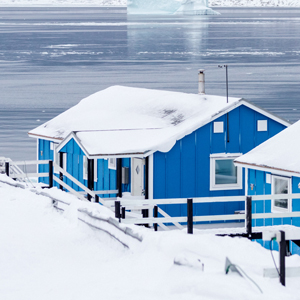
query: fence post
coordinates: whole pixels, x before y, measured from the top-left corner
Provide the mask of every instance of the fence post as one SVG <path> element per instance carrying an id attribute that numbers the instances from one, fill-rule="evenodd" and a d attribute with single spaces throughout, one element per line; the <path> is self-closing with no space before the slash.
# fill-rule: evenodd
<path id="1" fill-rule="evenodd" d="M 10 168 L 10 166 L 9 162 L 5 162 L 5 172 L 8 177 L 10 176 L 9 172 Z"/>
<path id="2" fill-rule="evenodd" d="M 279 244 L 279 248 L 280 264 L 279 268 L 280 274 L 280 282 L 284 287 L 285 285 L 285 265 L 286 247 L 285 233 L 284 231 L 280 231 L 281 238 Z"/>
<path id="3" fill-rule="evenodd" d="M 120 214 L 120 210 L 121 204 L 120 206 L 120 201 L 115 201 L 115 218 L 119 219 L 119 223 L 120 221 L 121 216 Z"/>
<path id="4" fill-rule="evenodd" d="M 193 234 L 193 199 L 187 199 L 187 221 L 188 225 L 187 232 L 189 234 Z"/>
<path id="5" fill-rule="evenodd" d="M 249 239 L 251 239 L 252 235 L 252 197 L 248 196 L 246 198 L 246 232 Z"/>
<path id="6" fill-rule="evenodd" d="M 125 219 L 125 213 L 126 215 L 125 211 L 125 207 L 122 207 L 122 211 L 121 218 L 124 219 Z"/>
<path id="7" fill-rule="evenodd" d="M 158 205 L 154 206 L 154 218 L 157 218 L 158 216 L 158 206 L 156 206 Z M 157 231 L 158 229 L 158 224 L 156 223 L 153 224 L 154 228 L 154 231 Z"/>
<path id="8" fill-rule="evenodd" d="M 95 195 L 95 203 L 99 203 L 99 196 L 97 195 Z"/>
<path id="9" fill-rule="evenodd" d="M 52 188 L 53 186 L 53 161 L 51 160 L 49 160 L 49 188 Z"/>
<path id="10" fill-rule="evenodd" d="M 61 152 L 59 152 L 59 165 L 63 170 L 63 153 Z M 63 180 L 63 173 L 59 172 L 59 178 L 62 182 Z M 62 191 L 63 190 L 63 186 L 61 185 L 59 185 L 59 187 Z"/>
<path id="11" fill-rule="evenodd" d="M 148 218 L 149 217 L 149 213 L 148 209 L 142 209 L 142 212 L 143 218 Z M 149 224 L 145 224 L 144 226 L 149 228 Z"/>

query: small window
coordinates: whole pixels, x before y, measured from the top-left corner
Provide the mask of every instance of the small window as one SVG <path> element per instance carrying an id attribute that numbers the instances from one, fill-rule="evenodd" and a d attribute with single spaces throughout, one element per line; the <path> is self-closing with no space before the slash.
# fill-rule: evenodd
<path id="1" fill-rule="evenodd" d="M 86 156 L 83 156 L 83 179 L 86 180 L 88 179 L 88 160 Z"/>
<path id="2" fill-rule="evenodd" d="M 111 169 L 116 170 L 116 158 L 109 158 L 108 161 L 108 168 Z"/>
<path id="3" fill-rule="evenodd" d="M 234 159 L 239 156 L 232 157 L 226 156 L 222 157 L 217 157 L 213 156 L 210 160 L 210 190 L 223 190 L 238 189 L 242 189 L 242 168 L 234 166 Z"/>
<path id="4" fill-rule="evenodd" d="M 224 131 L 224 122 L 214 122 L 213 125 L 213 132 L 216 133 L 223 133 Z"/>
<path id="5" fill-rule="evenodd" d="M 257 123 L 257 131 L 267 131 L 268 129 L 268 125 L 267 120 L 258 120 Z"/>
<path id="6" fill-rule="evenodd" d="M 54 143 L 52 142 L 50 142 L 50 150 L 54 150 Z"/>
<path id="7" fill-rule="evenodd" d="M 278 176 L 272 176 L 272 195 L 279 195 L 290 194 L 291 188 L 290 178 Z M 273 199 L 272 202 L 272 211 L 276 212 L 281 211 L 290 211 L 290 207 L 291 207 L 290 203 L 290 199 L 288 197 L 286 198 L 283 197 L 282 199 Z"/>

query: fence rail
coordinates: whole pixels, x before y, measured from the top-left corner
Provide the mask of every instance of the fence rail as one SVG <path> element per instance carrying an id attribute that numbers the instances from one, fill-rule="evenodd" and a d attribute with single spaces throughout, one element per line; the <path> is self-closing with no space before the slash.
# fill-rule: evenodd
<path id="1" fill-rule="evenodd" d="M 186 198 L 158 199 L 126 199 L 118 198 L 118 209 L 115 209 L 116 205 L 116 200 L 106 200 L 97 195 L 118 194 L 118 190 L 95 191 L 91 190 L 61 167 L 49 160 L 15 161 L 9 160 L 5 162 L 5 172 L 13 178 L 18 179 L 28 179 L 28 177 L 49 177 L 49 187 L 53 187 L 53 181 L 56 181 L 62 187 L 82 200 L 87 200 L 83 194 L 86 194 L 95 199 L 95 201 L 100 203 L 115 210 L 116 216 L 122 223 L 129 224 L 159 224 L 162 228 L 167 229 L 164 224 L 171 223 L 181 230 L 184 227 L 179 223 L 200 222 L 227 221 L 247 220 L 247 208 L 246 213 L 222 215 L 217 215 L 195 216 L 192 213 L 192 221 L 190 221 L 188 216 L 178 217 L 170 217 L 159 205 L 185 204 L 190 209 Z M 245 202 L 247 198 L 251 198 L 251 201 L 257 201 L 283 199 L 300 199 L 300 193 L 296 194 L 267 195 L 239 196 L 209 197 L 197 197 L 192 199 L 192 204 L 212 203 Z M 300 212 L 289 212 L 285 213 L 251 213 L 251 219 L 272 219 L 300 217 Z M 35 173 L 25 173 L 17 166 L 26 165 L 33 165 L 42 165 L 49 164 L 49 172 Z M 64 176 L 76 185 L 82 191 L 77 191 L 68 184 L 63 181 Z M 59 177 L 53 174 L 53 167 L 60 173 Z M 127 210 L 127 216 L 130 218 L 125 218 L 125 210 Z M 140 214 L 134 213 L 134 211 L 142 211 Z M 121 219 L 120 208 L 123 211 Z M 158 218 L 158 212 L 162 216 Z M 154 210 L 154 217 L 151 215 Z M 143 218 L 139 217 L 143 214 Z"/>
<path id="2" fill-rule="evenodd" d="M 5 159 L 5 171 L 6 175 L 15 179 L 23 179 L 24 181 L 29 179 L 29 177 L 35 177 L 39 178 L 44 177 L 49 177 L 49 187 L 53 187 L 53 181 L 55 181 L 59 184 L 61 188 L 64 188 L 73 194 L 80 199 L 86 200 L 83 194 L 90 195 L 95 201 L 107 206 L 106 201 L 97 195 L 102 195 L 117 194 L 119 190 L 112 190 L 94 191 L 89 189 L 85 185 L 75 178 L 65 170 L 56 164 L 51 160 L 42 160 L 20 161 L 12 161 L 9 159 L 2 158 Z M 38 165 L 46 165 L 49 164 L 49 172 L 33 173 L 25 173 L 17 166 Z M 77 191 L 70 186 L 62 180 L 64 175 L 67 178 L 84 191 Z M 55 176 L 53 172 L 54 169 L 60 173 L 59 177 Z"/>

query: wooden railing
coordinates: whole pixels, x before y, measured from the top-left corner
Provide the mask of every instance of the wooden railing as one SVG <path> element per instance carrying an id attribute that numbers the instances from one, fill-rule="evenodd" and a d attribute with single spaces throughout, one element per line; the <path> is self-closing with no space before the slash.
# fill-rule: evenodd
<path id="1" fill-rule="evenodd" d="M 153 216 L 149 217 L 127 218 L 120 212 L 116 209 L 116 217 L 119 218 L 120 222 L 127 224 L 158 224 L 165 228 L 164 223 L 170 223 L 181 229 L 184 227 L 179 223 L 200 222 L 230 221 L 246 220 L 247 216 L 246 212 L 237 214 L 215 215 L 196 216 L 192 213 L 192 220 L 189 220 L 188 212 L 191 208 L 189 206 L 189 199 L 185 198 L 175 199 L 148 199 L 137 200 L 119 199 L 119 202 L 116 206 L 123 208 L 123 212 L 126 210 L 143 209 L 156 211 Z M 281 199 L 289 198 L 290 199 L 300 199 L 300 194 L 284 194 L 280 195 L 270 195 L 240 196 L 212 197 L 193 198 L 190 205 L 201 203 L 215 203 L 240 202 L 242 201 L 246 203 L 246 199 L 250 197 L 251 201 L 257 201 Z M 187 216 L 176 217 L 172 217 L 168 215 L 159 208 L 158 205 L 164 205 L 181 204 L 187 204 Z M 251 219 L 268 219 L 289 218 L 300 217 L 300 212 L 286 212 L 264 213 L 251 213 Z M 157 217 L 159 212 L 163 216 Z"/>
<path id="2" fill-rule="evenodd" d="M 60 186 L 82 200 L 89 201 L 83 196 L 86 194 L 91 196 L 93 201 L 105 205 L 107 205 L 105 200 L 97 195 L 110 194 L 117 194 L 119 190 L 110 190 L 94 191 L 89 189 L 82 183 L 70 174 L 65 170 L 56 164 L 51 160 L 22 161 L 12 161 L 7 159 L 5 163 L 5 171 L 6 175 L 14 179 L 23 180 L 29 180 L 30 177 L 34 177 L 38 178 L 47 177 L 49 178 L 49 188 L 53 187 L 53 181 L 57 182 Z M 47 172 L 28 173 L 21 170 L 18 166 L 25 165 L 45 165 L 46 163 L 49 167 L 49 171 Z M 83 191 L 77 191 L 65 182 L 63 180 L 64 177 L 67 178 L 80 188 Z M 54 167 L 57 172 L 61 175 L 58 178 L 53 172 Z"/>
<path id="3" fill-rule="evenodd" d="M 62 168 L 50 160 L 39 160 L 37 161 L 5 161 L 5 173 L 9 176 L 16 179 L 25 179 L 31 177 L 49 177 L 49 187 L 53 187 L 53 181 L 55 181 L 63 188 L 82 200 L 87 201 L 83 194 L 90 195 L 93 201 L 98 202 L 114 210 L 117 218 L 123 223 L 128 224 L 157 224 L 167 231 L 168 227 L 163 224 L 174 224 L 177 228 L 181 229 L 184 227 L 179 223 L 199 222 L 230 221 L 247 220 L 247 213 L 219 215 L 205 215 L 197 216 L 192 213 L 192 219 L 189 219 L 189 213 L 192 209 L 188 203 L 188 199 L 184 198 L 162 199 L 126 199 L 118 198 L 118 201 L 100 198 L 99 195 L 108 194 L 117 194 L 118 190 L 93 191 L 88 188 L 82 183 Z M 199 197 L 191 199 L 190 204 L 211 203 L 246 202 L 246 196 L 226 196 L 224 197 Z M 268 219 L 287 218 L 300 217 L 300 212 L 282 212 L 277 213 L 257 213 L 251 214 L 251 219 Z M 172 205 L 174 204 L 187 204 L 187 216 L 176 217 L 172 217 L 163 210 L 159 205 Z M 281 199 L 300 199 L 300 194 L 285 194 L 281 195 L 259 195 L 251 196 L 251 201 L 257 201 Z M 49 172 L 37 173 L 25 173 L 17 167 L 20 165 L 33 165 L 49 164 Z M 81 189 L 81 191 L 77 191 L 68 184 L 63 181 L 63 177 L 67 178 Z M 60 173 L 60 178 L 53 174 L 53 167 Z M 137 211 L 143 212 L 138 214 L 132 212 Z"/>

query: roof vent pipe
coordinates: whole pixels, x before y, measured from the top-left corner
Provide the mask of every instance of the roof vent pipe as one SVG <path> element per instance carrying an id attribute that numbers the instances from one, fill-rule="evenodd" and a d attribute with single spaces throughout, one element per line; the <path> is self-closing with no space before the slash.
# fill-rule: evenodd
<path id="1" fill-rule="evenodd" d="M 199 69 L 198 72 L 198 94 L 202 95 L 205 94 L 205 78 L 204 69 Z"/>

